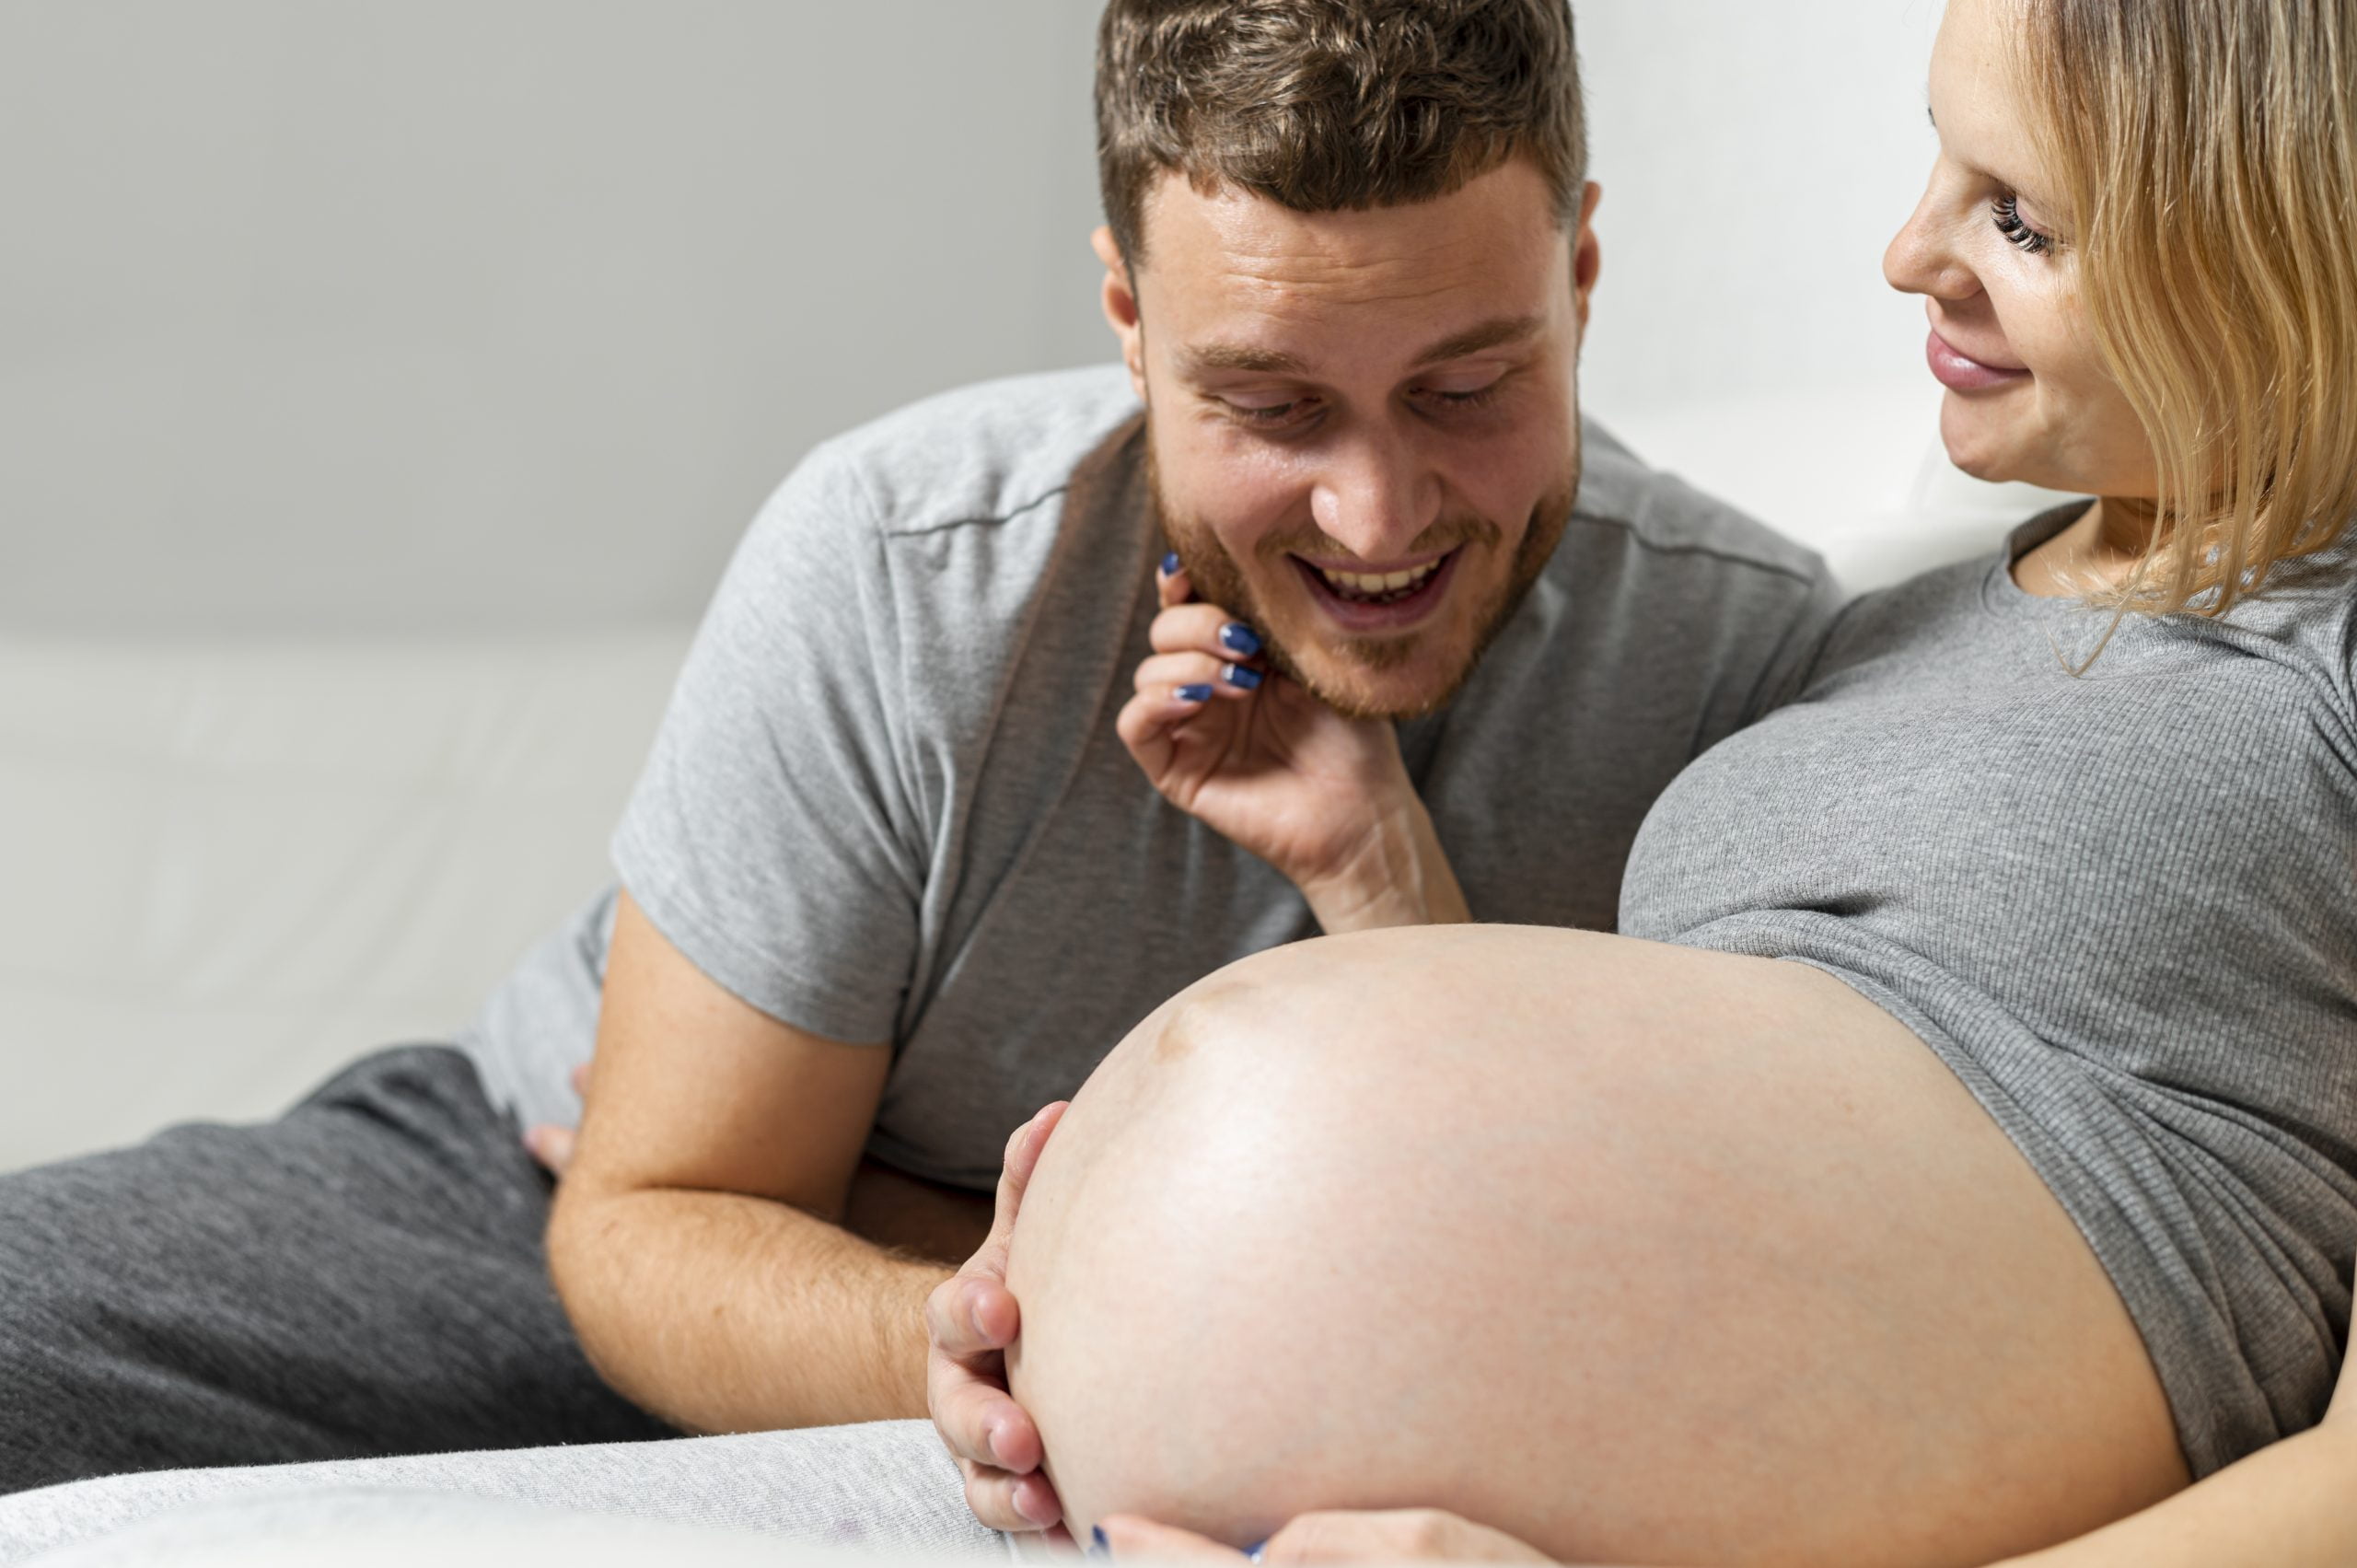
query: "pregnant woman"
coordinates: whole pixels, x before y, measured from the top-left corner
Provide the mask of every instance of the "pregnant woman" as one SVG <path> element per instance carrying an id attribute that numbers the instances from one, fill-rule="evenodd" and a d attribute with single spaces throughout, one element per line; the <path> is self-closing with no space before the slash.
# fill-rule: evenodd
<path id="1" fill-rule="evenodd" d="M 1109 1057 L 1045 1146 L 1012 1230 L 936 1298 L 935 1409 L 985 1516 L 1048 1512 L 1036 1449 L 1072 1526 L 1132 1551 L 1217 1551 L 1270 1539 L 1269 1556 L 1372 1555 L 1384 1541 L 1316 1511 L 1416 1508 L 1424 1549 L 1595 1562 L 1968 1564 L 2047 1546 L 2140 1512 L 2121 1560 L 2155 1561 L 2162 1539 L 2294 1562 L 2357 1509 L 2351 1411 L 2324 1423 L 2347 1338 L 2357 1234 L 2357 3 L 2342 0 L 1951 0 L 1930 78 L 1941 152 L 1925 197 L 1887 254 L 1890 282 L 1926 298 L 1948 452 L 1968 472 L 2099 496 L 2026 523 L 2000 559 L 1942 571 L 1858 602 L 1830 630 L 1796 699 L 1693 765 L 1654 810 L 1629 865 L 1620 936 L 1515 928 L 1399 930 L 1304 944 L 1247 960 L 1173 999 Z M 992 1274 L 1000 1253 L 1023 1330 L 1005 1357 L 1013 1403 L 973 1380 L 1015 1318 Z M 1805 182 L 1794 176 L 1794 244 L 1809 243 Z"/>

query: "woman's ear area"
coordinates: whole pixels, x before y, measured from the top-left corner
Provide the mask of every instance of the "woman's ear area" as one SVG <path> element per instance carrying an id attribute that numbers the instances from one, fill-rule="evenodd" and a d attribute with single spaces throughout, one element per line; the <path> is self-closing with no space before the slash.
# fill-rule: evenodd
<path id="1" fill-rule="evenodd" d="M 1107 270 L 1101 291 L 1101 304 L 1106 319 L 1115 332 L 1137 395 L 1143 401 L 1146 394 L 1143 366 L 1141 316 L 1130 270 L 1109 226 L 1100 225 L 1091 236 L 1092 250 Z"/>

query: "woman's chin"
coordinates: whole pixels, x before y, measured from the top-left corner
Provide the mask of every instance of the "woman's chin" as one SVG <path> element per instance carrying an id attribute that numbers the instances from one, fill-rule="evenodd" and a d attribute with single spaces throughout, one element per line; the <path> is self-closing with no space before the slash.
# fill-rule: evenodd
<path id="1" fill-rule="evenodd" d="M 1942 443 L 1949 463 L 1970 478 L 1989 483 L 2007 483 L 2028 477 L 2015 443 L 2009 442 L 1986 428 L 1986 419 L 1976 410 L 1961 406 L 1959 397 L 1952 391 L 1945 401 L 1941 424 Z"/>

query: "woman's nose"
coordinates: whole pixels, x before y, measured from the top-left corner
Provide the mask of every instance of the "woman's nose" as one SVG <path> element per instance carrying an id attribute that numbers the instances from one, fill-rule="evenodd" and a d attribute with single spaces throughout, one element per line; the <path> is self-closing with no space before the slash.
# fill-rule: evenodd
<path id="1" fill-rule="evenodd" d="M 1960 300 L 1980 292 L 1980 279 L 1957 253 L 1948 203 L 1936 180 L 1887 247 L 1883 262 L 1886 280 L 1896 290 L 1947 301 Z"/>

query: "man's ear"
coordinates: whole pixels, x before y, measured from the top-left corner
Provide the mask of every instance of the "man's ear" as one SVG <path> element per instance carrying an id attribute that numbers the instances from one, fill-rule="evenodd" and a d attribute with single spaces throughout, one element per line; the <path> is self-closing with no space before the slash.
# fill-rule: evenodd
<path id="1" fill-rule="evenodd" d="M 1585 188 L 1579 225 L 1573 239 L 1573 274 L 1579 323 L 1584 336 L 1588 323 L 1592 296 L 1600 273 L 1600 245 L 1593 226 L 1594 215 L 1601 198 L 1601 186 L 1590 180 Z"/>
<path id="2" fill-rule="evenodd" d="M 1092 250 L 1108 269 L 1102 286 L 1101 303 L 1106 317 L 1116 334 L 1137 396 L 1143 401 L 1147 397 L 1143 364 L 1142 318 L 1130 271 L 1109 226 L 1099 226 L 1091 236 Z"/>

